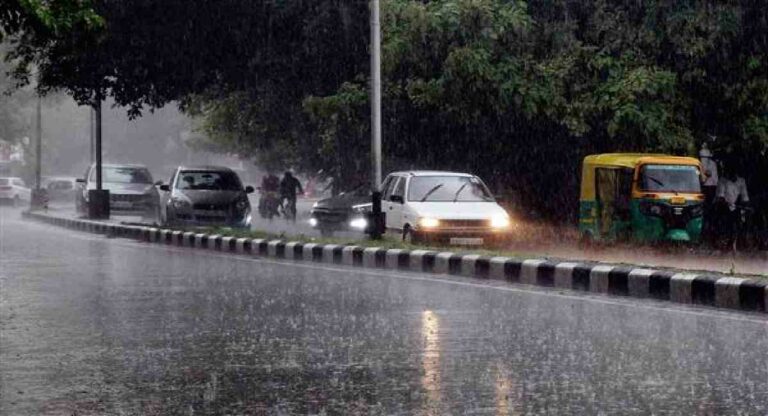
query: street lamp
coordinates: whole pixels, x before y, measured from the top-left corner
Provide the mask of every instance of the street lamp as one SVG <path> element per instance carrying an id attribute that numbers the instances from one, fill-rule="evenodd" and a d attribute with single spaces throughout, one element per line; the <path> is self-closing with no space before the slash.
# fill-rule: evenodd
<path id="1" fill-rule="evenodd" d="M 372 173 L 371 180 L 372 202 L 372 225 L 369 233 L 373 239 L 380 239 L 383 232 L 385 220 L 381 208 L 381 194 L 380 189 L 382 177 L 381 164 L 382 160 L 381 151 L 381 56 L 380 5 L 379 0 L 371 0 L 370 5 L 371 75 L 370 93 L 371 109 L 371 153 Z"/>
<path id="2" fill-rule="evenodd" d="M 47 207 L 47 196 L 41 186 L 42 140 L 42 96 L 38 94 L 36 107 L 35 128 L 36 126 L 35 161 L 35 186 L 30 199 L 30 209 L 39 209 Z"/>
<path id="3" fill-rule="evenodd" d="M 102 188 L 102 94 L 101 90 L 97 90 L 95 96 L 95 100 L 93 107 L 95 126 L 95 166 L 96 188 L 88 190 L 88 217 L 92 219 L 107 219 L 110 215 L 109 191 Z"/>

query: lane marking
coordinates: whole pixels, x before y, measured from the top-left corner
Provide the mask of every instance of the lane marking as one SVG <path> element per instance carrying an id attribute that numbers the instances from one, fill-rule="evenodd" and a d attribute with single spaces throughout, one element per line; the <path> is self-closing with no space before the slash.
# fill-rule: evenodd
<path id="1" fill-rule="evenodd" d="M 127 239 L 106 238 L 105 236 L 65 232 L 66 230 L 44 224 L 34 223 L 45 228 L 53 228 L 61 232 L 60 238 L 75 238 L 80 240 L 106 242 L 114 246 L 137 250 L 158 249 L 181 254 L 193 254 L 193 257 L 204 256 L 255 263 L 259 263 L 312 270 L 319 270 L 338 273 L 334 275 L 352 279 L 356 277 L 353 274 L 377 277 L 387 277 L 406 280 L 437 283 L 481 289 L 489 289 L 515 293 L 523 293 L 537 296 L 550 297 L 615 306 L 630 307 L 652 311 L 667 312 L 690 316 L 707 317 L 732 321 L 755 323 L 768 326 L 768 319 L 753 318 L 734 315 L 741 312 L 735 312 L 719 310 L 691 310 L 680 308 L 686 304 L 664 302 L 664 306 L 658 306 L 643 304 L 653 300 L 628 298 L 620 300 L 615 300 L 593 297 L 587 292 L 576 294 L 568 294 L 554 291 L 538 286 L 533 286 L 529 288 L 511 287 L 507 283 L 501 282 L 497 285 L 490 281 L 483 283 L 466 282 L 454 280 L 454 276 L 446 275 L 442 278 L 423 276 L 416 272 L 406 274 L 396 270 L 375 270 L 364 268 L 329 266 L 322 263 L 309 263 L 289 262 L 261 257 L 248 257 L 242 254 L 232 253 L 219 253 L 193 248 L 187 248 L 170 245 L 134 241 Z"/>

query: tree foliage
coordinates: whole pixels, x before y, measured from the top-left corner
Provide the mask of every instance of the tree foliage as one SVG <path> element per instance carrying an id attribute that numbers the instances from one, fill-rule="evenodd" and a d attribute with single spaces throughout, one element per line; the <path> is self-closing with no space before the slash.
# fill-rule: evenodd
<path id="1" fill-rule="evenodd" d="M 48 36 L 59 35 L 69 32 L 73 27 L 80 26 L 98 27 L 103 23 L 102 19 L 95 13 L 89 0 L 4 0 L 0 5 L 0 42 L 4 41 L 6 36 L 14 36 L 21 33 L 34 34 L 38 36 Z"/>
<path id="2" fill-rule="evenodd" d="M 384 2 L 385 152 L 389 161 L 404 166 L 471 170 L 498 181 L 498 186 L 516 189 L 527 204 L 557 215 L 575 205 L 579 160 L 587 153 L 609 151 L 660 151 L 691 155 L 701 142 L 713 134 L 720 139 L 713 145 L 720 153 L 733 152 L 753 166 L 764 164 L 768 148 L 767 61 L 768 12 L 755 1 L 707 2 L 671 0 L 633 1 L 564 1 L 454 0 L 432 1 L 392 0 Z M 347 107 L 334 112 L 313 111 L 331 119 L 351 112 Z M 323 98 L 332 110 L 338 100 L 330 96 Z M 321 135 L 330 133 L 327 122 L 319 124 Z M 545 190 L 554 188 L 555 195 L 542 196 Z M 364 107 L 367 102 L 352 102 L 351 106 Z"/>
<path id="3" fill-rule="evenodd" d="M 663 151 L 689 155 L 706 137 L 717 136 L 715 151 L 744 154 L 744 166 L 764 166 L 768 141 L 768 10 L 756 0 L 589 0 L 383 0 L 384 168 L 438 168 L 468 170 L 493 179 L 494 187 L 517 191 L 526 204 L 546 213 L 574 212 L 579 163 L 584 154 L 608 151 Z M 347 0 L 312 1 L 100 0 L 93 6 L 106 23 L 102 31 L 70 24 L 70 35 L 44 39 L 22 38 L 16 56 L 41 68 L 43 88 L 65 88 L 80 102 L 89 102 L 96 87 L 113 96 L 119 105 L 128 105 L 134 114 L 176 100 L 197 117 L 217 149 L 256 157 L 274 167 L 292 166 L 305 171 L 323 170 L 339 178 L 349 178 L 368 172 L 368 12 L 366 2 Z"/>

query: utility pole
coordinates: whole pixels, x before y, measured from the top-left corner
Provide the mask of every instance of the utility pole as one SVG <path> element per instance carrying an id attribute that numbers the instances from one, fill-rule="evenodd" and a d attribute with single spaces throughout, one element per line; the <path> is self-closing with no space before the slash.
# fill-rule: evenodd
<path id="1" fill-rule="evenodd" d="M 36 159 L 35 182 L 35 189 L 39 192 L 41 188 L 41 171 L 42 133 L 42 123 L 41 106 L 42 98 L 38 93 L 38 97 L 36 109 Z"/>
<path id="2" fill-rule="evenodd" d="M 372 169 L 371 180 L 372 202 L 372 218 L 371 237 L 375 239 L 381 238 L 385 222 L 381 208 L 381 194 L 380 189 L 382 178 L 381 131 L 382 127 L 381 118 L 381 56 L 380 8 L 379 0 L 371 0 L 370 7 L 371 77 L 370 91 L 371 111 L 371 159 Z"/>
<path id="3" fill-rule="evenodd" d="M 97 190 L 102 191 L 102 111 L 101 113 L 102 99 L 100 93 L 97 93 L 97 101 L 94 107 L 95 119 L 95 145 L 96 167 L 96 180 Z"/>
<path id="4" fill-rule="evenodd" d="M 30 204 L 30 209 L 47 209 L 47 199 L 46 192 L 42 189 L 41 176 L 42 152 L 42 96 L 38 94 L 36 107 L 35 124 L 36 133 L 35 136 L 35 186 L 31 193 Z"/>
<path id="5" fill-rule="evenodd" d="M 88 214 L 91 219 L 102 219 L 109 218 L 110 214 L 109 190 L 103 190 L 102 183 L 102 112 L 101 110 L 103 97 L 101 91 L 96 91 L 93 108 L 95 123 L 95 158 L 96 162 L 95 166 L 96 188 L 88 191 Z"/>
<path id="6" fill-rule="evenodd" d="M 89 145 L 90 151 L 90 164 L 93 165 L 95 158 L 95 136 L 94 138 L 95 122 L 94 108 L 92 105 L 89 109 L 89 127 L 90 147 Z"/>

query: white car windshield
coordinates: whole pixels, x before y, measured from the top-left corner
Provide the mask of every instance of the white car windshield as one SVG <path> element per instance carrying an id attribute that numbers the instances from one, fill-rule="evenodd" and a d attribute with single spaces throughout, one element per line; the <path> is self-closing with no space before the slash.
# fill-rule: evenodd
<path id="1" fill-rule="evenodd" d="M 102 169 L 103 175 L 102 180 L 106 183 L 137 184 L 152 184 L 152 179 L 151 175 L 146 168 L 136 167 L 103 167 Z M 91 172 L 90 178 L 91 182 L 96 180 L 96 171 L 94 168 Z"/>
<path id="2" fill-rule="evenodd" d="M 408 200 L 415 202 L 490 202 L 495 200 L 481 180 L 475 177 L 465 176 L 421 176 L 411 178 L 408 194 Z"/>

